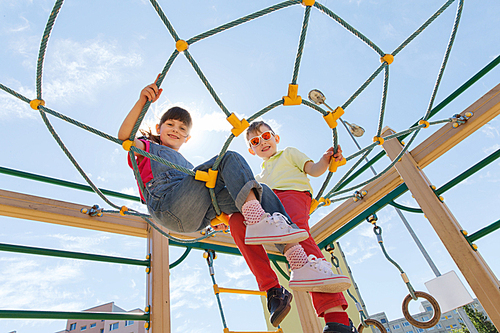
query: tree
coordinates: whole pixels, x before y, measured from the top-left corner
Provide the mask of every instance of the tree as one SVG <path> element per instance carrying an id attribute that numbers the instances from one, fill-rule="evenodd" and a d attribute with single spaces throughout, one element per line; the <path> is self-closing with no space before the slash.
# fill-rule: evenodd
<path id="1" fill-rule="evenodd" d="M 463 308 L 473 324 L 479 333 L 498 333 L 498 332 L 494 325 L 488 320 L 486 316 L 471 305 L 465 305 Z M 464 327 L 462 324 L 462 330 Z M 466 328 L 464 329 L 468 332 Z"/>

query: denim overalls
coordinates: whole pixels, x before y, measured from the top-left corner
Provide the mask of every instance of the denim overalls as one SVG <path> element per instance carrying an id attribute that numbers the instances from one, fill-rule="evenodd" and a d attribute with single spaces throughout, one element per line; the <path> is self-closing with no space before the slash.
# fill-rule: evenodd
<path id="1" fill-rule="evenodd" d="M 159 223 L 172 231 L 182 233 L 194 232 L 205 228 L 216 215 L 208 189 L 203 181 L 199 181 L 188 175 L 176 169 L 155 161 L 151 159 L 151 167 L 154 178 L 146 184 L 146 190 L 145 197 L 150 215 Z M 220 210 L 227 214 L 240 212 L 249 192 L 253 189 L 264 210 L 268 213 L 280 212 L 289 219 L 282 204 L 270 188 L 256 181 L 250 168 L 245 159 L 236 152 L 227 151 L 219 164 L 216 185 L 214 189 Z M 151 143 L 149 152 L 173 163 L 189 169 L 193 168 L 192 164 L 188 161 L 178 152 L 166 146 Z M 211 168 L 216 160 L 216 156 L 193 170 L 206 171 Z"/>

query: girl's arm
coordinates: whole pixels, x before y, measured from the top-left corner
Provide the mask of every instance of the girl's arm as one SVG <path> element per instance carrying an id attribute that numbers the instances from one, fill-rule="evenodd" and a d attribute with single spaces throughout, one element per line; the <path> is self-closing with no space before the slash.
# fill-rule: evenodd
<path id="1" fill-rule="evenodd" d="M 155 82 L 145 87 L 141 92 L 138 100 L 133 107 L 124 120 L 118 132 L 118 139 L 123 140 L 128 140 L 135 124 L 143 108 L 147 101 L 156 102 L 160 96 L 163 90 L 158 88 L 156 84 L 157 78 Z M 136 138 L 134 140 L 137 148 L 141 149 L 145 149 L 145 144 L 141 141 Z"/>
<path id="2" fill-rule="evenodd" d="M 318 177 L 324 173 L 328 169 L 332 155 L 336 161 L 340 161 L 343 159 L 342 152 L 340 145 L 338 145 L 337 151 L 334 155 L 333 147 L 330 147 L 321 158 L 318 162 L 315 163 L 311 161 L 306 162 L 304 166 L 304 171 L 309 175 L 314 177 Z"/>

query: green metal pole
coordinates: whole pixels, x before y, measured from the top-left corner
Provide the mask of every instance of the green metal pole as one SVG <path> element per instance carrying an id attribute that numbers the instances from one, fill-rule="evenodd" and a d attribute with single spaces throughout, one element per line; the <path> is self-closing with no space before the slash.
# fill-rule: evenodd
<path id="1" fill-rule="evenodd" d="M 110 256 L 90 254 L 76 252 L 56 250 L 33 247 L 15 245 L 7 244 L 0 243 L 0 251 L 3 251 L 20 253 L 58 257 L 75 259 L 95 261 L 123 264 L 145 266 L 149 266 L 150 264 L 149 260 L 143 260 L 124 258 Z"/>
<path id="2" fill-rule="evenodd" d="M 90 192 L 94 192 L 90 186 L 62 180 L 21 171 L 11 169 L 3 167 L 0 167 L 0 173 L 18 177 L 52 184 L 75 189 Z M 129 195 L 118 192 L 108 190 L 104 189 L 99 189 L 102 193 L 107 195 L 116 197 L 140 202 L 141 201 L 139 197 Z"/>
<path id="3" fill-rule="evenodd" d="M 72 319 L 95 320 L 123 320 L 146 321 L 150 321 L 150 315 L 148 314 L 119 313 L 99 312 L 67 312 L 45 311 L 14 310 L 13 310 L 0 310 L 0 318 L 17 319 Z"/>
<path id="4" fill-rule="evenodd" d="M 500 220 L 497 221 L 482 229 L 466 237 L 468 241 L 472 243 L 481 238 L 487 235 L 500 228 Z"/>

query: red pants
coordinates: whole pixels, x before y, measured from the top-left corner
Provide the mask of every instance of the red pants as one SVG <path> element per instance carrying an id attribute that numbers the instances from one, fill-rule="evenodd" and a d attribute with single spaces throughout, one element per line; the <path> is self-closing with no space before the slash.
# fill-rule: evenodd
<path id="1" fill-rule="evenodd" d="M 243 216 L 239 213 L 235 213 L 230 218 L 229 223 L 231 234 L 235 242 L 253 274 L 256 278 L 260 291 L 266 291 L 273 287 L 277 287 L 280 285 L 277 277 L 270 264 L 266 251 L 262 245 L 247 245 L 244 243 L 246 227 Z M 300 228 L 309 231 L 309 226 L 308 221 L 311 201 L 311 197 L 309 193 L 290 190 L 286 191 L 274 191 L 283 204 L 292 221 Z M 325 293 L 311 292 L 312 301 L 317 315 L 323 318 L 325 310 L 341 305 L 345 310 L 347 307 L 347 302 L 342 293 Z M 304 249 L 307 255 L 313 254 L 318 258 L 325 258 L 313 238 L 309 234 L 309 238 L 299 243 Z"/>

